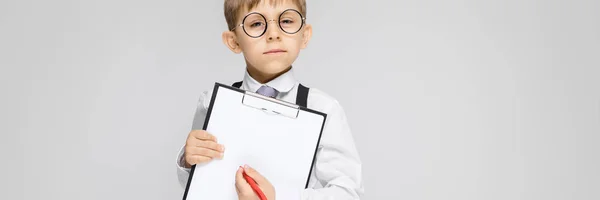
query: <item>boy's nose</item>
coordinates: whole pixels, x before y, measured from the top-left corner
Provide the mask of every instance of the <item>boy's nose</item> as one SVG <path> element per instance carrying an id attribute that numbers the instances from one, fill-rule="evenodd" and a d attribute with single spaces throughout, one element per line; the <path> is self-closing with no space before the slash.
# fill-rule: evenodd
<path id="1" fill-rule="evenodd" d="M 269 41 L 278 40 L 280 40 L 280 36 L 278 34 L 276 35 L 272 35 L 270 34 L 268 38 Z"/>
<path id="2" fill-rule="evenodd" d="M 275 20 L 270 20 L 266 23 L 270 23 L 271 21 L 275 22 L 275 24 L 270 26 L 268 26 L 267 31 L 267 37 L 268 41 L 279 40 L 281 39 L 280 34 L 279 28 L 278 25 L 279 25 L 277 21 Z"/>

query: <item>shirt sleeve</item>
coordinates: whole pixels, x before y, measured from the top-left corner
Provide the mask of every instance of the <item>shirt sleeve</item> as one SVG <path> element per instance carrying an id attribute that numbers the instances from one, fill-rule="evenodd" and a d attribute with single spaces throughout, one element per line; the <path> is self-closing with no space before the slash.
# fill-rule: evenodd
<path id="1" fill-rule="evenodd" d="M 197 107 L 193 121 L 192 130 L 202 129 L 203 127 L 207 111 L 208 105 L 210 102 L 210 94 L 206 91 L 201 94 L 198 102 Z M 177 176 L 180 184 L 184 189 L 187 185 L 187 184 L 191 168 L 185 168 L 184 160 L 183 156 L 184 154 L 184 150 L 185 144 L 180 149 L 178 153 L 176 162 L 177 170 Z"/>
<path id="2" fill-rule="evenodd" d="M 301 199 L 306 200 L 326 200 L 333 199 L 337 200 L 348 199 L 360 199 L 364 191 L 362 183 L 361 161 L 343 109 L 336 100 L 327 114 L 326 124 L 323 131 L 315 164 L 311 178 L 317 179 L 309 182 L 309 187 L 303 191 Z"/>
<path id="3" fill-rule="evenodd" d="M 183 156 L 184 150 L 184 146 L 182 146 L 178 154 L 176 164 L 177 162 L 177 174 L 180 185 L 184 188 L 186 187 L 189 176 L 189 175 L 191 168 L 186 168 L 184 163 Z"/>

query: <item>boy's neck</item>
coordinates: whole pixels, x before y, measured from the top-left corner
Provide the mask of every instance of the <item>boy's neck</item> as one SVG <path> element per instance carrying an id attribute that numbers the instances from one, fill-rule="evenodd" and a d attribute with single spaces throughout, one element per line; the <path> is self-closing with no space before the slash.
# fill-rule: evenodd
<path id="1" fill-rule="evenodd" d="M 275 74 L 266 74 L 262 73 L 254 68 L 255 67 L 247 66 L 247 70 L 250 76 L 257 81 L 262 84 L 264 84 L 274 79 L 287 72 L 292 68 L 291 66 L 280 72 Z"/>

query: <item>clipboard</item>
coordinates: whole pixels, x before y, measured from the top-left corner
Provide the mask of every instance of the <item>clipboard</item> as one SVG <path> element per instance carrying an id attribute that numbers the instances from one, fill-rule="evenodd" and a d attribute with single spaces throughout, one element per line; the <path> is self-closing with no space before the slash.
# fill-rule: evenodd
<path id="1" fill-rule="evenodd" d="M 300 199 L 302 191 L 308 187 L 309 178 L 312 171 L 327 115 L 321 112 L 280 100 L 263 96 L 259 94 L 219 83 L 215 83 L 211 99 L 204 122 L 203 129 L 216 136 L 219 142 L 225 146 L 224 159 L 215 159 L 207 163 L 192 166 L 183 198 L 183 200 L 237 200 L 238 198 L 235 186 L 235 175 L 238 167 L 247 164 L 255 169 L 271 182 L 276 192 L 276 199 L 284 199 L 289 200 Z"/>

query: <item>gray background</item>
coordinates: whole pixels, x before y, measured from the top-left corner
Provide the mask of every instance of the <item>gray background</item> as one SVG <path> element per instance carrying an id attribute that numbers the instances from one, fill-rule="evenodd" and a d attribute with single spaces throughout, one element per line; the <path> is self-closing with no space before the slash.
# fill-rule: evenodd
<path id="1" fill-rule="evenodd" d="M 532 0 L 490 1 L 388 1 L 308 0 L 308 21 L 314 25 L 314 38 L 295 64 L 297 76 L 306 85 L 322 89 L 338 99 L 346 110 L 364 166 L 365 199 L 600 199 L 600 148 L 596 146 L 600 139 L 600 26 L 599 1 L 536 1 Z M 201 92 L 211 88 L 214 81 L 228 83 L 242 79 L 244 66 L 242 56 L 233 54 L 222 44 L 220 34 L 226 28 L 221 1 L 175 0 L 169 1 L 143 0 L 68 1 L 0 0 L 0 106 L 1 132 L 0 199 L 181 199 L 182 190 L 176 180 L 175 157 L 190 128 L 197 100 Z"/>

